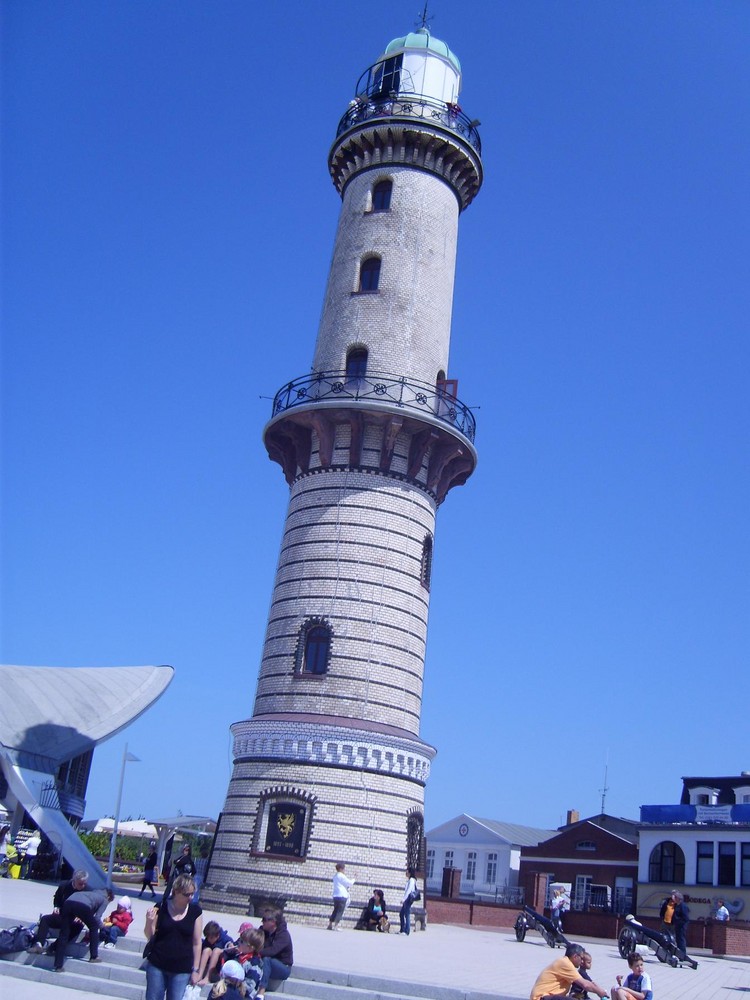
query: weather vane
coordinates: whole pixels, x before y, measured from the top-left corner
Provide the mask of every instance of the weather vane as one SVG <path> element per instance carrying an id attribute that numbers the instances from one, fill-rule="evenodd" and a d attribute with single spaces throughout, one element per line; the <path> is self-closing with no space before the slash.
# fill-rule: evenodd
<path id="1" fill-rule="evenodd" d="M 428 8 L 429 0 L 425 0 L 424 8 L 419 16 L 418 14 L 419 20 L 417 26 L 421 28 L 425 28 L 429 30 L 428 27 L 429 23 L 433 18 L 432 16 L 428 16 Z"/>

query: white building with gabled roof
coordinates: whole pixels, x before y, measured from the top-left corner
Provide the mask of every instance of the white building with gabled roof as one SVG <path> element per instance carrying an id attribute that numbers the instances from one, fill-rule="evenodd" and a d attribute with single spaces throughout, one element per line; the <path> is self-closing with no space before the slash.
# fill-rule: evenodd
<path id="1" fill-rule="evenodd" d="M 555 835 L 558 831 L 475 817 L 464 813 L 427 832 L 426 888 L 429 893 L 440 894 L 443 889 L 445 870 L 451 870 L 453 874 L 449 876 L 454 892 L 458 889 L 461 896 L 472 896 L 510 902 L 519 902 L 519 873 L 521 848 L 535 846 Z"/>

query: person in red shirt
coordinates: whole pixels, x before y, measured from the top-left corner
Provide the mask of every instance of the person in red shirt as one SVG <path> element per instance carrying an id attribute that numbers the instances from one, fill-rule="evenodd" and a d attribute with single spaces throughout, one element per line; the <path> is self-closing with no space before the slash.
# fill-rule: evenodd
<path id="1" fill-rule="evenodd" d="M 105 948 L 114 948 L 119 937 L 126 935 L 129 927 L 133 920 L 132 905 L 129 897 L 123 896 L 118 901 L 116 907 L 104 921 L 100 932 Z"/>

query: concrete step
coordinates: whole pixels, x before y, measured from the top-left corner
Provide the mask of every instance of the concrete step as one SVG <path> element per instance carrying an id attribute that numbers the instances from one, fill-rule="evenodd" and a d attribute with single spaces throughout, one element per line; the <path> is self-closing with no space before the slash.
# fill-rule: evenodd
<path id="1" fill-rule="evenodd" d="M 70 945 L 64 973 L 53 973 L 53 956 L 34 955 L 23 952 L 0 957 L 0 976 L 50 984 L 126 1000 L 145 1000 L 145 973 L 141 970 L 144 942 L 143 938 L 127 937 L 119 939 L 115 949 L 100 948 L 101 963 L 88 964 L 88 945 Z M 457 988 L 398 982 L 387 978 L 324 970 L 295 965 L 290 979 L 280 984 L 277 992 L 287 1000 L 498 1000 L 498 995 L 467 991 Z M 0 919 L 0 924 L 9 926 L 20 922 Z M 210 986 L 203 990 L 205 998 L 210 993 Z"/>
<path id="2" fill-rule="evenodd" d="M 295 966 L 292 977 L 280 984 L 277 992 L 287 1000 L 422 1000 L 429 997 L 435 1000 L 467 1000 L 468 995 L 462 991 L 388 981 L 373 977 L 359 976 L 301 968 Z M 470 1000 L 482 1000 L 477 993 Z"/>
<path id="3" fill-rule="evenodd" d="M 287 1000 L 497 1000 L 489 995 L 452 988 L 386 981 L 375 977 L 361 976 L 295 966 L 293 977 L 281 984 L 277 992 Z M 91 965 L 85 961 L 67 959 L 64 974 L 52 973 L 52 957 L 27 955 L 19 961 L 0 961 L 0 976 L 40 982 L 126 1000 L 145 1000 L 145 974 L 140 970 L 104 963 Z M 210 988 L 206 987 L 203 995 L 208 996 Z"/>
<path id="4" fill-rule="evenodd" d="M 92 966 L 79 972 L 77 966 L 83 964 L 71 961 L 62 974 L 54 973 L 49 969 L 33 963 L 28 964 L 13 962 L 0 961 L 0 976 L 8 980 L 23 980 L 48 984 L 126 1000 L 145 1000 L 145 975 L 140 973 L 141 981 L 138 985 L 110 978 L 94 977 L 88 973 L 88 969 L 101 969 L 103 966 Z M 11 995 L 10 987 L 7 995 Z"/>

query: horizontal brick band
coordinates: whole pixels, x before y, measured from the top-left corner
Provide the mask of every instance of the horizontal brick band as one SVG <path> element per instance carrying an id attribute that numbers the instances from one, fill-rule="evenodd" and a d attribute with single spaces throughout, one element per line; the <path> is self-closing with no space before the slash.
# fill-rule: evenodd
<path id="1" fill-rule="evenodd" d="M 404 777 L 425 784 L 429 777 L 430 765 L 436 751 L 416 738 L 410 739 L 363 731 L 359 729 L 304 722 L 275 721 L 251 719 L 236 723 L 231 727 L 234 739 L 233 748 L 234 763 L 258 758 L 295 763 L 329 764 Z"/>

